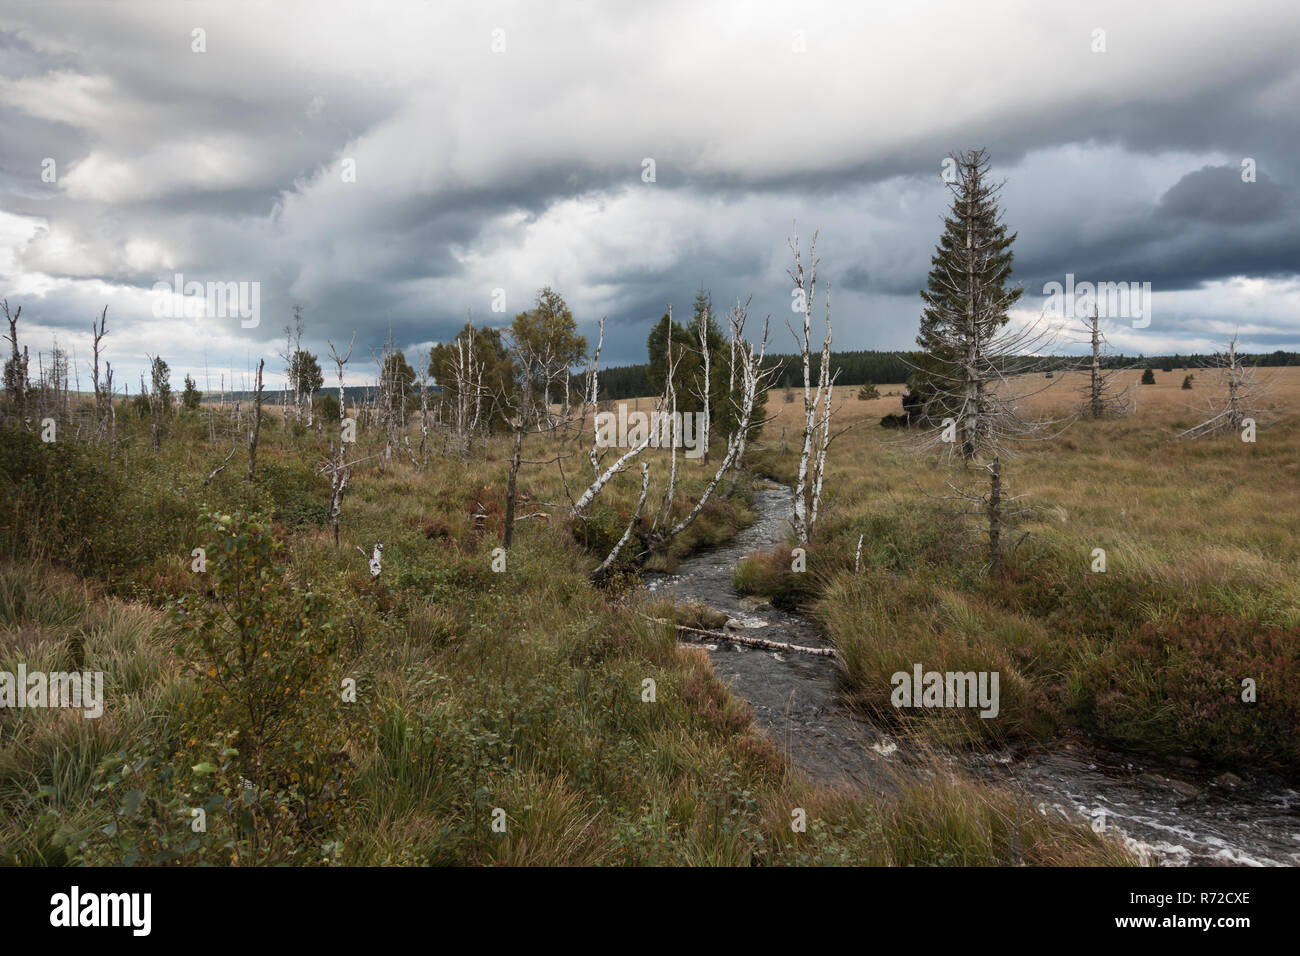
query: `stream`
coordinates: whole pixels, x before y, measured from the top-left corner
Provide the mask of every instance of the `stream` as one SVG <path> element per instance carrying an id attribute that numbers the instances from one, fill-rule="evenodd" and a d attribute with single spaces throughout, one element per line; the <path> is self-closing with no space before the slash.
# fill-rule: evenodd
<path id="1" fill-rule="evenodd" d="M 1186 759 L 1172 761 L 1110 749 L 1080 737 L 1001 751 L 947 754 L 944 758 L 969 773 L 1024 795 L 1039 809 L 1116 833 L 1142 861 L 1156 865 L 1300 865 L 1300 791 L 1283 779 L 1266 772 L 1210 770 Z M 839 694 L 839 671 L 833 658 L 753 648 L 731 641 L 703 639 L 715 674 L 751 705 L 756 721 L 788 754 L 794 765 L 817 783 L 878 793 L 890 791 L 909 757 L 906 745 L 850 711 Z M 651 595 L 669 595 L 682 602 L 695 601 L 729 615 L 729 631 L 797 645 L 826 647 L 829 641 L 813 621 L 797 613 L 783 611 L 760 599 L 739 597 L 732 586 L 733 569 L 741 557 L 782 544 L 789 528 L 789 489 L 770 485 L 755 492 L 756 521 L 722 546 L 684 558 L 674 574 L 646 574 L 645 590 Z"/>

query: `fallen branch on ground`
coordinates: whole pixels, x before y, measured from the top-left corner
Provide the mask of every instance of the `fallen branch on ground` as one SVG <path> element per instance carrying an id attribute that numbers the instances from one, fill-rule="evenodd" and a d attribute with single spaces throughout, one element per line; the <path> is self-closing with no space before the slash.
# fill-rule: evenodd
<path id="1" fill-rule="evenodd" d="M 203 482 L 204 487 L 209 485 L 226 466 L 234 455 L 237 447 L 232 442 L 232 447 L 231 451 L 219 466 L 214 469 Z"/>
<path id="2" fill-rule="evenodd" d="M 679 632 L 738 643 L 770 650 L 803 653 L 815 656 L 838 658 L 837 652 L 832 648 L 821 648 L 798 645 L 718 631 L 696 628 L 674 623 L 665 619 L 640 615 L 650 621 L 675 627 Z"/>

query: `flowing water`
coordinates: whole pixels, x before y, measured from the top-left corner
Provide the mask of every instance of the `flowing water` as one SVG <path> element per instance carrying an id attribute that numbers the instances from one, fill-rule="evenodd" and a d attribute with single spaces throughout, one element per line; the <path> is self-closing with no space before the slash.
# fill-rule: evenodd
<path id="1" fill-rule="evenodd" d="M 997 782 L 1028 797 L 1040 811 L 1086 821 L 1119 834 L 1132 851 L 1147 862 L 1163 865 L 1300 865 L 1300 792 L 1281 778 L 1259 771 L 1214 772 L 1187 760 L 1171 762 L 1109 749 L 1081 739 L 999 752 L 950 755 L 947 759 L 977 776 Z M 752 706 L 757 722 L 785 748 L 795 766 L 820 783 L 888 793 L 910 755 L 907 746 L 850 711 L 840 696 L 837 666 L 833 658 L 754 648 L 728 641 L 703 638 L 715 673 Z M 790 501 L 788 488 L 770 487 L 755 492 L 756 521 L 723 546 L 686 558 L 672 575 L 647 575 L 646 590 L 704 604 L 729 616 L 727 631 L 798 645 L 824 647 L 829 642 L 810 619 L 737 594 L 731 584 L 735 563 L 752 552 L 770 549 L 786 540 Z"/>

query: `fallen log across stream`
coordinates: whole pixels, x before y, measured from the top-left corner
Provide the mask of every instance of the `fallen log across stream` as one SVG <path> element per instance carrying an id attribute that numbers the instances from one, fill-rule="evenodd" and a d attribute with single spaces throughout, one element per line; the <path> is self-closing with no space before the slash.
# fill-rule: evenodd
<path id="1" fill-rule="evenodd" d="M 680 624 L 662 618 L 640 615 L 656 623 L 672 625 L 681 633 L 728 641 L 769 650 L 808 654 L 809 655 L 837 658 L 838 654 L 833 648 L 799 645 L 736 634 L 728 632 L 696 628 Z"/>

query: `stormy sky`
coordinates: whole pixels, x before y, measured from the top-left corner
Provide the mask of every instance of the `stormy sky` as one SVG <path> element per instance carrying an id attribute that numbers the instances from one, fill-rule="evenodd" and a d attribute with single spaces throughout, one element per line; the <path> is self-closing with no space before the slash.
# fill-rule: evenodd
<path id="1" fill-rule="evenodd" d="M 790 350 L 789 235 L 819 230 L 820 277 L 830 281 L 836 348 L 911 348 L 916 332 L 920 297 L 948 198 L 940 164 L 951 151 L 987 146 L 1015 244 L 1015 280 L 1025 285 L 1020 320 L 1041 310 L 1046 282 L 1150 282 L 1146 324 L 1115 316 L 1104 322 L 1113 348 L 1132 354 L 1215 350 L 1235 333 L 1248 350 L 1300 349 L 1300 11 L 1297 3 L 848 3 L 368 2 L 8 2 L 0 7 L 0 292 L 23 311 L 20 333 L 32 351 L 75 347 L 85 388 L 91 318 L 108 305 L 107 357 L 131 383 L 152 353 L 213 388 L 266 357 L 269 384 L 279 384 L 284 325 L 301 304 L 311 351 L 358 336 L 349 383 L 374 378 L 374 351 L 390 333 L 412 361 L 466 322 L 504 326 L 548 283 L 564 294 L 585 335 L 608 316 L 602 365 L 643 362 L 649 325 L 670 305 L 687 315 L 697 288 L 710 289 L 716 306 L 752 295 L 751 322 L 773 314 L 775 349 Z M 257 283 L 260 310 L 255 328 L 237 316 L 187 315 L 154 287 L 155 283 Z"/>

